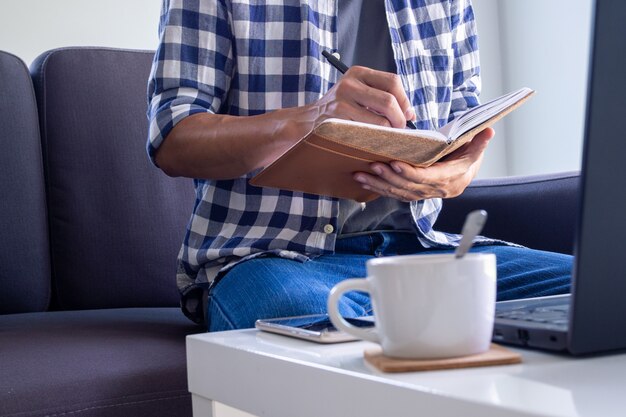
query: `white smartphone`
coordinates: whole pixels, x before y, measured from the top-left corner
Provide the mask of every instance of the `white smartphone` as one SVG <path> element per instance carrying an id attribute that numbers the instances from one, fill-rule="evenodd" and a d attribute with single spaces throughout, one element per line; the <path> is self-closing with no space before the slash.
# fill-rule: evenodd
<path id="1" fill-rule="evenodd" d="M 320 343 L 335 343 L 353 341 L 357 340 L 356 338 L 343 332 L 337 330 L 330 321 L 328 315 L 324 314 L 317 314 L 315 315 L 310 315 L 257 320 L 255 326 L 257 329 L 265 331 L 293 337 Z M 356 326 L 366 328 L 374 328 L 374 320 L 372 316 L 366 316 L 358 318 L 346 318 L 347 321 Z"/>

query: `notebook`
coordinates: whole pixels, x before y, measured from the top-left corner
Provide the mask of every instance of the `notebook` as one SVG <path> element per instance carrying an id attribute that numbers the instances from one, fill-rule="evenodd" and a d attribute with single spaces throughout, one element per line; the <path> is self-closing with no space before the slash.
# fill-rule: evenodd
<path id="1" fill-rule="evenodd" d="M 469 110 L 435 131 L 385 127 L 350 120 L 326 119 L 250 180 L 250 184 L 354 200 L 360 202 L 368 202 L 381 196 L 376 193 L 362 188 L 361 184 L 354 179 L 354 172 L 373 172 L 371 166 L 373 162 L 389 163 L 393 161 L 400 161 L 418 167 L 427 167 L 449 154 L 471 140 L 476 134 L 492 125 L 527 101 L 535 93 L 530 88 L 521 88 Z"/>
<path id="2" fill-rule="evenodd" d="M 626 349 L 626 231 L 626 134 L 619 126 L 626 113 L 626 84 L 623 79 L 626 66 L 626 54 L 615 52 L 623 49 L 623 41 L 626 37 L 626 1 L 597 0 L 595 4 L 595 22 L 592 44 L 580 189 L 579 212 L 574 253 L 575 257 L 572 281 L 572 292 L 568 295 L 509 301 L 497 303 L 493 340 L 497 342 L 566 352 L 578 355 Z"/>

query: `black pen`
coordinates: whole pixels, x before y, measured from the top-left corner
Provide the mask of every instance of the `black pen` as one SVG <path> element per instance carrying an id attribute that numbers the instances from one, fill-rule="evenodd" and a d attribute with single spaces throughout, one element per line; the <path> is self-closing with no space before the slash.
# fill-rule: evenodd
<path id="1" fill-rule="evenodd" d="M 343 74 L 347 72 L 348 68 L 346 64 L 345 64 L 336 56 L 325 50 L 321 53 L 327 60 L 330 64 Z M 412 129 L 417 129 L 417 127 L 412 120 L 407 120 L 406 127 Z"/>

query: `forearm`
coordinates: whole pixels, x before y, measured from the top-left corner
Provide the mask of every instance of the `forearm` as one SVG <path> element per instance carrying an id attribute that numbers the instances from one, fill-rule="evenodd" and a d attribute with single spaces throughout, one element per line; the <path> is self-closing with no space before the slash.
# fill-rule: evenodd
<path id="1" fill-rule="evenodd" d="M 314 117 L 310 116 L 311 110 L 306 107 L 279 110 L 256 116 L 235 116 L 204 113 L 189 116 L 174 127 L 156 152 L 155 159 L 160 168 L 168 175 L 210 179 L 230 179 L 239 177 L 253 170 L 267 165 L 308 132 L 313 126 Z"/>
<path id="2" fill-rule="evenodd" d="M 399 128 L 404 127 L 407 120 L 413 120 L 415 116 L 398 77 L 394 75 L 361 67 L 353 67 L 320 99 L 306 106 L 282 109 L 261 115 L 245 117 L 200 113 L 187 117 L 181 121 L 169 132 L 156 151 L 155 161 L 167 175 L 211 179 L 233 179 L 269 164 L 307 133 L 324 120 L 330 118 L 339 118 Z"/>

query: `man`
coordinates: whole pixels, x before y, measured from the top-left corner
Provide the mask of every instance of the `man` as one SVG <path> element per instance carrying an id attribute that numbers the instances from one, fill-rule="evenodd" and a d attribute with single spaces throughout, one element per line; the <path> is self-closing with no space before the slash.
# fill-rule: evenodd
<path id="1" fill-rule="evenodd" d="M 488 128 L 450 156 L 428 168 L 417 168 L 398 162 L 371 165 L 376 175 L 355 172 L 354 180 L 383 196 L 363 207 L 356 202 L 249 185 L 248 180 L 323 120 L 335 117 L 400 128 L 412 119 L 420 129 L 436 129 L 478 103 L 479 73 L 477 38 L 470 0 L 405 0 L 251 1 L 164 0 L 160 29 L 161 38 L 150 79 L 150 136 L 147 149 L 153 161 L 168 175 L 194 178 L 197 200 L 179 256 L 178 281 L 184 313 L 196 322 L 207 322 L 210 331 L 254 326 L 254 319 L 325 312 L 329 289 L 344 278 L 365 276 L 365 261 L 375 256 L 454 250 L 459 237 L 432 230 L 441 206 L 441 198 L 459 195 L 477 173 L 486 147 L 494 132 Z M 498 260 L 498 297 L 506 299 L 568 292 L 571 257 L 527 249 L 483 238 L 474 250 L 495 252 Z M 339 309 L 348 317 L 371 313 L 369 298 L 357 292 L 345 298 Z M 343 77 L 322 57 L 322 50 L 339 50 L 351 68 Z"/>

